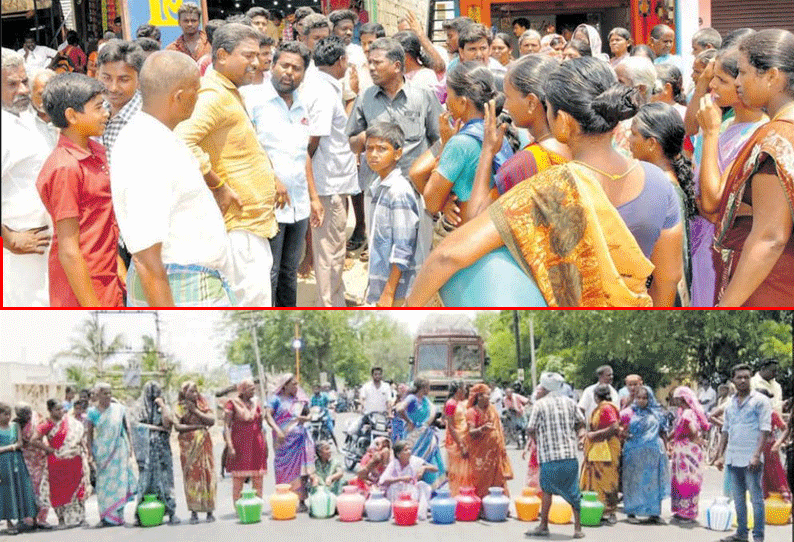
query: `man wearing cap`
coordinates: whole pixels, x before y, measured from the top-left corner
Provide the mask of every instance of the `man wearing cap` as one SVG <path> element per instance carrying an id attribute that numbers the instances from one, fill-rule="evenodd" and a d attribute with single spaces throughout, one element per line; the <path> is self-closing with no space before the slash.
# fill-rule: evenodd
<path id="1" fill-rule="evenodd" d="M 772 397 L 771 402 L 773 411 L 774 410 L 781 414 L 783 405 L 782 396 L 782 386 L 775 380 L 778 361 L 770 358 L 762 361 L 759 369 L 751 380 L 751 388 L 754 390 L 764 389 L 771 393 Z"/>
<path id="2" fill-rule="evenodd" d="M 537 396 L 527 427 L 528 434 L 537 444 L 540 467 L 540 485 L 543 492 L 540 525 L 535 529 L 526 532 L 528 536 L 549 536 L 548 521 L 553 495 L 561 495 L 573 508 L 575 524 L 574 538 L 580 538 L 584 536 L 581 529 L 580 514 L 579 467 L 577 457 L 577 443 L 583 434 L 585 425 L 582 412 L 572 400 L 560 393 L 564 380 L 560 373 L 542 373 Z"/>

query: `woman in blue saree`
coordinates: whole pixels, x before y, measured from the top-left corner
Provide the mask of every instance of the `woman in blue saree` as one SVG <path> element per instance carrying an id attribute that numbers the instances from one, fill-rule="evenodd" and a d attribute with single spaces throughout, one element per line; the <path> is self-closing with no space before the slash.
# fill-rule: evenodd
<path id="1" fill-rule="evenodd" d="M 621 427 L 628 432 L 628 437 L 624 443 L 622 455 L 623 459 L 622 484 L 624 499 L 624 511 L 628 516 L 629 523 L 641 523 L 637 516 L 648 516 L 644 523 L 663 524 L 661 517 L 661 504 L 663 499 L 669 495 L 670 483 L 670 474 L 664 439 L 666 434 L 666 419 L 661 413 L 649 407 L 649 392 L 644 386 L 637 390 L 634 402 L 621 412 Z"/>
<path id="2" fill-rule="evenodd" d="M 417 378 L 414 382 L 413 391 L 396 407 L 396 414 L 406 422 L 405 430 L 406 434 L 405 440 L 412 449 L 412 454 L 437 467 L 437 472 L 424 471 L 423 480 L 434 487 L 440 486 L 445 480 L 445 469 L 439 444 L 439 439 L 432 423 L 435 418 L 435 408 L 428 395 L 430 388 L 429 380 L 422 378 Z"/>
<path id="3" fill-rule="evenodd" d="M 89 461 L 93 463 L 97 472 L 95 488 L 101 521 L 97 527 L 124 525 L 124 507 L 126 503 L 133 500 L 136 494 L 137 480 L 131 464 L 133 453 L 125 407 L 118 403 L 111 401 L 111 385 L 104 383 L 96 384 L 97 406 L 89 408 L 87 412 Z"/>
<path id="4" fill-rule="evenodd" d="M 308 413 L 309 399 L 300 388 L 294 374 L 286 373 L 279 380 L 269 402 L 266 412 L 266 421 L 273 431 L 274 455 L 274 467 L 276 484 L 289 484 L 293 492 L 297 493 L 300 499 L 299 511 L 303 512 L 308 511 L 305 502 L 307 495 L 306 488 L 309 476 L 315 471 L 315 445 L 310 433 L 304 425 L 309 418 Z"/>

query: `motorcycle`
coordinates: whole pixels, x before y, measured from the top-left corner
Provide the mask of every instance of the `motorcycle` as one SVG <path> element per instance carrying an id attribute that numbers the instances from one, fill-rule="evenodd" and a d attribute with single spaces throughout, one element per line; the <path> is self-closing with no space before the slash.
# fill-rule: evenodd
<path id="1" fill-rule="evenodd" d="M 386 414 L 381 412 L 374 412 L 369 414 L 365 414 L 352 419 L 345 431 L 345 440 L 343 448 L 345 466 L 349 471 L 353 471 L 372 443 L 378 437 L 384 437 L 389 438 L 390 434 L 390 421 Z"/>
<path id="2" fill-rule="evenodd" d="M 518 449 L 522 449 L 526 444 L 526 421 L 524 417 L 514 410 L 510 409 L 506 409 L 502 414 L 501 420 L 505 436 L 505 443 L 506 445 L 512 442 L 516 444 Z"/>
<path id="3" fill-rule="evenodd" d="M 329 414 L 327 410 L 319 406 L 311 406 L 309 414 L 309 423 L 311 435 L 315 443 L 320 441 L 333 440 L 333 436 L 330 430 L 329 423 Z"/>
<path id="4" fill-rule="evenodd" d="M 344 396 L 340 394 L 340 395 L 336 402 L 336 413 L 343 413 L 347 412 L 349 408 L 348 401 Z"/>

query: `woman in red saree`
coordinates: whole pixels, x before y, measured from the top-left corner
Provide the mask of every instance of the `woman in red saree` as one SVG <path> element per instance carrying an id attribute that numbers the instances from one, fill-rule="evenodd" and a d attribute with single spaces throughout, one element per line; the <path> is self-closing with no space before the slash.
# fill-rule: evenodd
<path id="1" fill-rule="evenodd" d="M 174 411 L 178 423 L 189 428 L 198 426 L 202 428 L 179 432 L 178 438 L 187 506 L 191 513 L 190 524 L 198 523 L 198 512 L 206 513 L 207 522 L 216 521 L 213 512 L 215 508 L 216 482 L 214 471 L 213 447 L 208 428 L 214 425 L 214 416 L 205 398 L 199 394 L 196 383 L 191 381 L 187 381 L 182 384 L 179 395 L 179 401 Z"/>
<path id="2" fill-rule="evenodd" d="M 753 134 L 739 153 L 728 175 L 718 210 L 714 255 L 717 280 L 715 300 L 719 306 L 794 306 L 794 237 L 792 231 L 794 220 L 794 87 L 790 84 L 794 74 L 794 33 L 771 29 L 758 32 L 744 39 L 739 46 L 739 74 L 736 80 L 738 94 L 745 105 L 764 109 L 771 120 Z"/>
<path id="3" fill-rule="evenodd" d="M 618 409 L 610 400 L 611 396 L 609 386 L 601 384 L 594 389 L 594 396 L 598 404 L 591 417 L 590 424 L 590 430 L 586 435 L 584 447 L 584 456 L 580 484 L 582 490 L 594 491 L 598 493 L 599 499 L 605 506 L 603 516 L 606 522 L 613 525 L 618 521 L 615 513 L 619 501 L 618 497 L 619 489 L 619 467 L 621 452 L 621 444 L 618 435 L 620 427 L 620 414 Z"/>
<path id="4" fill-rule="evenodd" d="M 489 487 L 504 487 L 505 495 L 510 496 L 507 481 L 513 479 L 513 471 L 506 453 L 504 435 L 499 415 L 494 406 L 490 402 L 490 388 L 485 384 L 481 383 L 475 385 L 470 389 L 466 419 L 468 423 L 468 439 L 469 465 L 471 481 L 477 495 L 481 498 L 489 494 Z"/>
<path id="5" fill-rule="evenodd" d="M 778 493 L 787 502 L 791 502 L 791 494 L 786 472 L 781 461 L 779 447 L 775 448 L 777 434 L 786 430 L 786 424 L 779 413 L 773 409 L 771 422 L 772 428 L 771 434 L 764 445 L 763 453 L 764 455 L 764 473 L 762 484 L 765 499 L 772 493 Z M 766 389 L 756 389 L 756 391 L 765 395 L 771 399 L 771 394 Z"/>
<path id="6" fill-rule="evenodd" d="M 226 428 L 225 433 L 227 456 L 225 469 L 233 475 L 233 503 L 240 498 L 244 481 L 250 477 L 253 486 L 258 496 L 262 497 L 262 487 L 263 477 L 267 470 L 267 462 L 268 450 L 262 427 L 263 415 L 262 406 L 254 396 L 255 392 L 255 387 L 252 380 L 248 379 L 238 383 L 238 397 L 229 400 L 224 408 Z"/>
<path id="7" fill-rule="evenodd" d="M 48 484 L 50 502 L 59 520 L 59 526 L 66 527 L 86 526 L 85 513 L 85 501 L 90 491 L 89 473 L 84 439 L 85 429 L 83 424 L 72 416 L 66 414 L 60 401 L 53 399 L 48 399 L 47 406 L 50 416 L 40 424 L 33 442 L 47 453 L 47 470 L 42 484 Z"/>

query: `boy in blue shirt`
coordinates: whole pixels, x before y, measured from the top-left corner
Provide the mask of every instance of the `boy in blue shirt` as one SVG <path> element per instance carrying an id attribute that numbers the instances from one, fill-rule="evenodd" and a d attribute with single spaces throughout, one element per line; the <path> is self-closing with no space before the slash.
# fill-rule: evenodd
<path id="1" fill-rule="evenodd" d="M 379 177 L 370 188 L 373 194 L 370 227 L 370 264 L 367 303 L 382 307 L 401 306 L 426 255 L 423 248 L 418 249 L 420 242 L 420 220 L 424 214 L 424 206 L 418 193 L 396 165 L 401 156 L 405 138 L 403 131 L 397 124 L 380 122 L 367 129 L 365 151 L 368 165 Z"/>

